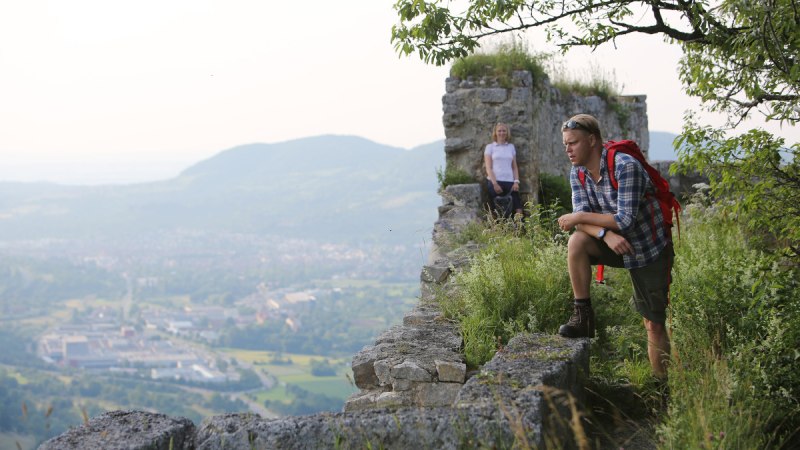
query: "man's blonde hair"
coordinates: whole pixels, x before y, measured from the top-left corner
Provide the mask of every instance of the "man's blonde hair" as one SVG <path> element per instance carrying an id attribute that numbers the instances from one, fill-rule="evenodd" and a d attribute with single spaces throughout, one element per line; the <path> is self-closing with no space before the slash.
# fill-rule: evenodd
<path id="1" fill-rule="evenodd" d="M 587 114 L 576 114 L 563 124 L 562 130 L 573 129 L 580 129 L 588 133 L 597 137 L 598 141 L 602 143 L 603 141 L 598 120 L 594 116 Z"/>

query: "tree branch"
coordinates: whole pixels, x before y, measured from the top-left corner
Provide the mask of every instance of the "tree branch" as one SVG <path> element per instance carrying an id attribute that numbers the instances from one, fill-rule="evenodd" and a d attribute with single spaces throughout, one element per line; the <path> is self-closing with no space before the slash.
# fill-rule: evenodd
<path id="1" fill-rule="evenodd" d="M 747 102 L 739 100 L 732 98 L 726 98 L 726 100 L 730 101 L 744 108 L 751 108 L 763 103 L 771 101 L 778 101 L 783 102 L 800 100 L 800 95 L 794 95 L 786 94 L 788 95 L 774 94 L 760 94 L 762 95 L 755 96 L 752 101 Z"/>

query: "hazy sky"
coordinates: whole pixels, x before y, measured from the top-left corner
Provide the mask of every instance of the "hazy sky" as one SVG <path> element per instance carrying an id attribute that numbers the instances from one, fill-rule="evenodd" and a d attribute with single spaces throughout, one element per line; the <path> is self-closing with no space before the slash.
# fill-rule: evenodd
<path id="1" fill-rule="evenodd" d="M 416 56 L 398 58 L 390 42 L 390 27 L 397 22 L 392 0 L 309 0 L 304 2 L 220 0 L 119 1 L 111 0 L 0 0 L 0 180 L 48 180 L 73 183 L 127 182 L 171 177 L 183 168 L 233 146 L 256 142 L 275 142 L 322 134 L 352 134 L 393 146 L 408 148 L 442 139 L 441 102 L 448 68 L 423 65 Z M 570 53 L 567 60 L 578 76 L 589 66 L 606 66 L 628 94 L 647 94 L 650 130 L 679 132 L 683 111 L 694 104 L 681 93 L 676 71 L 679 50 L 652 38 L 621 40 L 616 51 L 610 46 L 590 55 L 587 51 Z M 531 42 L 532 49 L 545 48 L 543 43 Z"/>

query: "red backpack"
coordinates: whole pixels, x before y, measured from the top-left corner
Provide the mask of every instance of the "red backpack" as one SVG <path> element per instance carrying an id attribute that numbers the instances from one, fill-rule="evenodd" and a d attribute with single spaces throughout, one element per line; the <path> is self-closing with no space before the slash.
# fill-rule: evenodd
<path id="1" fill-rule="evenodd" d="M 645 169 L 656 190 L 655 196 L 660 206 L 665 225 L 665 231 L 670 237 L 673 224 L 673 212 L 677 221 L 678 229 L 678 236 L 680 236 L 680 229 L 679 216 L 681 207 L 675 195 L 670 191 L 669 182 L 661 176 L 659 172 L 647 162 L 641 150 L 633 140 L 622 140 L 620 141 L 609 141 L 603 146 L 607 149 L 606 156 L 607 168 L 611 184 L 614 189 L 618 190 L 618 181 L 615 177 L 615 157 L 617 152 L 625 153 L 635 158 Z M 579 170 L 578 175 L 581 185 L 585 187 L 585 179 L 586 175 L 584 170 Z M 598 267 L 597 281 L 602 283 L 602 267 Z M 655 240 L 655 227 L 653 233 Z M 650 197 L 649 192 L 645 197 Z"/>
<path id="2" fill-rule="evenodd" d="M 624 153 L 634 157 L 643 166 L 656 189 L 655 196 L 660 206 L 665 224 L 667 233 L 671 233 L 671 229 L 673 225 L 673 211 L 677 221 L 679 233 L 679 215 L 681 207 L 675 195 L 670 191 L 669 182 L 661 176 L 658 170 L 651 166 L 646 160 L 641 150 L 635 142 L 631 140 L 622 140 L 620 141 L 608 141 L 604 146 L 607 150 L 606 156 L 608 173 L 611 184 L 615 190 L 618 189 L 618 182 L 615 176 L 615 156 L 617 152 Z M 578 176 L 582 186 L 585 186 L 585 171 L 579 170 Z M 651 194 L 646 194 L 647 198 Z"/>

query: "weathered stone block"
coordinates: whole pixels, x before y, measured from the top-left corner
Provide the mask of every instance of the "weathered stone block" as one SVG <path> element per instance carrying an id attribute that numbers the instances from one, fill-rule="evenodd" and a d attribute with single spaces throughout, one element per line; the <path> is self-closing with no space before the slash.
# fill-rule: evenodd
<path id="1" fill-rule="evenodd" d="M 446 205 L 442 205 L 437 207 L 438 212 L 439 216 L 441 216 L 445 214 L 451 210 L 456 206 L 452 204 L 448 204 Z"/>
<path id="2" fill-rule="evenodd" d="M 435 364 L 439 381 L 443 382 L 464 383 L 466 375 L 466 364 L 458 362 L 435 360 Z"/>
<path id="3" fill-rule="evenodd" d="M 421 272 L 421 281 L 426 282 L 443 283 L 450 275 L 451 271 L 449 266 L 435 265 L 426 265 Z"/>
<path id="4" fill-rule="evenodd" d="M 503 88 L 484 88 L 478 90 L 480 101 L 484 103 L 501 103 L 506 101 L 508 96 L 507 90 Z"/>
<path id="5" fill-rule="evenodd" d="M 409 380 L 403 379 L 392 379 L 392 390 L 397 392 L 408 391 L 412 389 L 414 382 Z"/>
<path id="6" fill-rule="evenodd" d="M 430 324 L 435 322 L 443 317 L 443 314 L 438 309 L 417 307 L 403 317 L 403 325 L 411 327 L 412 326 L 420 326 L 426 324 Z"/>
<path id="7" fill-rule="evenodd" d="M 445 81 L 446 92 L 448 93 L 455 92 L 458 88 L 461 82 L 460 78 L 448 77 Z"/>
<path id="8" fill-rule="evenodd" d="M 472 140 L 470 139 L 455 138 L 445 139 L 445 143 L 444 147 L 445 153 L 452 153 L 467 150 L 472 147 Z"/>
<path id="9" fill-rule="evenodd" d="M 344 405 L 344 411 L 347 412 L 365 410 L 375 408 L 376 406 L 378 396 L 384 392 L 369 392 L 365 393 L 358 393 L 354 394 L 347 399 Z"/>
<path id="10" fill-rule="evenodd" d="M 476 183 L 469 184 L 451 185 L 446 187 L 443 195 L 452 200 L 454 205 L 464 207 L 471 210 L 480 211 L 481 205 L 481 185 Z"/>
<path id="11" fill-rule="evenodd" d="M 465 122 L 466 118 L 463 113 L 446 113 L 443 117 L 443 122 L 446 127 L 456 127 L 461 125 Z"/>
<path id="12" fill-rule="evenodd" d="M 517 103 L 521 105 L 527 105 L 531 103 L 533 98 L 532 93 L 530 89 L 526 87 L 518 87 L 511 90 L 510 100 Z"/>
<path id="13" fill-rule="evenodd" d="M 401 379 L 422 382 L 428 382 L 432 381 L 432 377 L 430 373 L 421 367 L 415 362 L 409 361 L 405 361 L 402 363 L 394 366 L 391 370 L 391 377 L 394 379 Z"/>
<path id="14" fill-rule="evenodd" d="M 382 360 L 376 361 L 373 365 L 374 371 L 378 381 L 378 386 L 386 386 L 391 384 L 391 380 L 390 375 L 391 365 L 388 360 Z"/>
<path id="15" fill-rule="evenodd" d="M 469 78 L 468 79 L 462 80 L 460 84 L 459 83 L 459 88 L 464 89 L 473 89 L 475 86 L 475 81 Z"/>
<path id="16" fill-rule="evenodd" d="M 417 391 L 415 399 L 415 403 L 420 406 L 427 407 L 449 407 L 453 405 L 462 386 L 461 384 L 451 383 L 426 383 L 417 385 Z"/>
<path id="17" fill-rule="evenodd" d="M 379 395 L 376 401 L 376 406 L 379 408 L 395 408 L 412 405 L 410 404 L 412 403 L 411 399 L 407 393 L 393 392 L 386 392 Z"/>
<path id="18" fill-rule="evenodd" d="M 512 72 L 512 83 L 516 86 L 522 86 L 529 87 L 533 85 L 533 77 L 530 71 L 517 70 L 517 71 Z"/>
<path id="19" fill-rule="evenodd" d="M 374 364 L 377 358 L 377 348 L 373 346 L 367 346 L 355 355 L 351 363 L 351 368 L 353 372 L 354 380 L 355 385 L 362 389 L 369 389 L 378 386 L 379 381 L 375 373 Z"/>
<path id="20" fill-rule="evenodd" d="M 434 300 L 436 295 L 436 291 L 435 284 L 431 283 L 426 283 L 422 282 L 420 286 L 420 300 L 428 302 Z"/>

